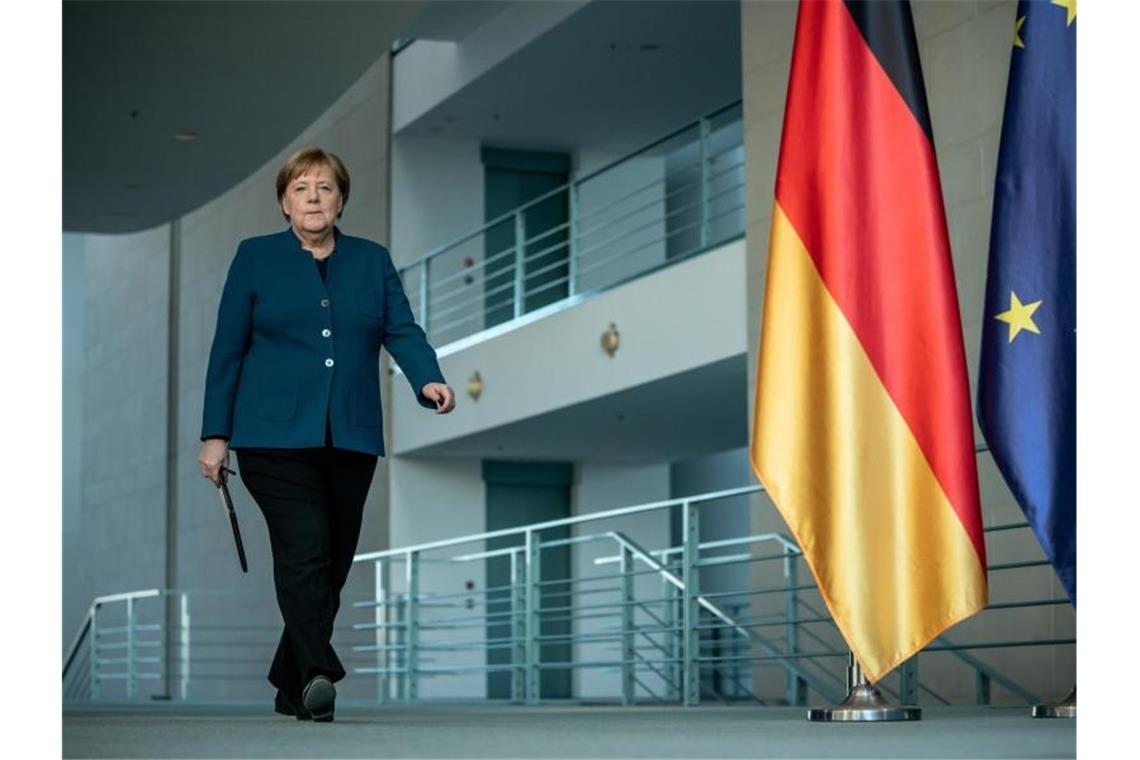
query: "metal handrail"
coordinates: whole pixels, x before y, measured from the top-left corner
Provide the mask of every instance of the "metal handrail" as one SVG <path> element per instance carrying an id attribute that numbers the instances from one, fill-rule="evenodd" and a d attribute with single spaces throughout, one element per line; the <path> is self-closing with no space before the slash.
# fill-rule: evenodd
<path id="1" fill-rule="evenodd" d="M 800 592 L 817 590 L 813 582 L 797 582 L 795 567 L 803 555 L 787 533 L 773 532 L 700 542 L 689 527 L 680 545 L 649 550 L 621 531 L 601 530 L 541 541 L 542 532 L 681 507 L 683 524 L 693 526 L 702 510 L 726 499 L 764 491 L 758 484 L 647 503 L 357 555 L 353 561 L 372 565 L 375 597 L 350 603 L 372 619 L 349 624 L 353 638 L 341 640 L 359 656 L 345 661 L 354 673 L 375 675 L 378 699 L 396 698 L 416 700 L 420 677 L 497 672 L 510 674 L 512 701 L 538 701 L 538 673 L 552 669 L 621 669 L 622 703 L 632 702 L 636 688 L 659 700 L 641 673 L 658 678 L 668 697 L 692 705 L 704 694 L 759 699 L 741 680 L 741 667 L 775 665 L 788 676 L 788 704 L 800 704 L 799 682 L 831 700 L 844 683 L 831 666 L 847 654 L 838 635 L 820 636 L 834 630 L 834 620 L 802 599 Z M 170 653 L 162 640 L 142 636 L 166 628 L 132 617 L 132 605 L 148 597 L 210 595 L 251 592 L 151 589 L 97 598 L 64 658 L 65 695 L 99 695 L 99 683 L 125 683 L 129 696 L 138 694 L 138 685 L 158 682 L 153 666 L 165 660 L 184 698 L 190 678 L 189 618 L 185 615 Z M 978 703 L 988 703 L 990 681 L 1027 701 L 1037 695 L 969 653 L 976 649 L 1075 644 L 1072 638 L 962 643 L 941 637 L 922 651 L 946 651 L 975 671 Z M 511 581 L 490 588 L 441 593 L 427 590 L 419 581 L 420 568 L 494 559 L 512 563 Z M 783 583 L 772 587 L 743 586 L 732 590 L 688 588 L 702 567 L 777 561 L 784 560 Z M 543 550 L 611 542 L 619 551 L 590 558 L 595 569 L 615 567 L 616 573 L 549 579 L 534 575 Z M 622 650 L 619 657 L 552 662 L 539 657 L 539 646 L 554 644 L 588 644 L 603 651 Z M 470 653 L 500 651 L 508 661 L 456 667 L 443 663 L 429 665 L 432 653 Z M 96 626 L 95 611 L 109 604 L 127 604 L 126 624 Z M 908 678 L 900 672 L 900 695 L 926 694 L 939 701 L 947 701 L 917 677 L 916 669 Z M 749 613 L 755 599 L 778 593 L 788 598 L 783 612 Z M 989 610 L 1064 604 L 1068 600 L 1047 598 L 991 603 Z M 519 545 L 457 554 L 461 546 L 514 536 Z M 539 627 L 595 619 L 601 626 L 571 634 Z M 194 664 L 254 662 L 240 657 L 195 656 Z M 213 625 L 207 621 L 199 630 L 268 630 L 275 626 Z M 702 682 L 712 668 L 729 687 L 724 695 Z M 642 586 L 633 595 L 634 579 L 661 578 L 662 594 Z M 407 588 L 389 591 L 387 579 L 398 566 Z M 1025 522 L 988 526 L 986 533 L 1028 528 Z M 1048 564 L 1037 562 L 994 563 L 991 569 Z M 195 640 L 195 647 L 219 647 L 227 641 Z M 246 651 L 263 643 L 241 640 L 233 643 Z"/>
<path id="2" fill-rule="evenodd" d="M 567 302 L 584 289 L 594 294 L 599 278 L 609 287 L 612 279 L 624 280 L 626 272 L 598 272 L 603 267 L 623 258 L 627 259 L 650 245 L 667 246 L 679 233 L 699 226 L 700 241 L 692 251 L 670 250 L 664 264 L 681 262 L 685 254 L 710 250 L 712 224 L 727 212 L 713 213 L 713 203 L 729 194 L 743 196 L 743 182 L 723 187 L 722 179 L 745 166 L 743 160 L 735 160 L 727 167 L 721 165 L 726 157 L 742 155 L 743 139 L 739 129 L 725 133 L 712 131 L 716 119 L 742 106 L 737 99 L 596 170 L 555 187 L 432 249 L 399 269 L 402 278 L 418 271 L 418 285 L 409 296 L 425 332 L 448 345 L 543 309 L 550 303 L 526 303 L 533 294 L 548 292 L 553 303 Z M 580 208 L 579 195 L 610 172 L 684 135 L 697 144 L 698 158 L 627 191 L 589 211 Z M 462 255 L 465 246 L 494 234 L 513 235 L 511 244 L 495 252 L 484 252 L 481 262 L 465 261 L 461 267 L 432 281 L 433 262 L 449 255 Z M 549 201 L 566 199 L 569 217 L 540 230 L 528 229 L 528 213 Z M 648 229 L 669 224 L 676 219 L 680 227 L 649 242 L 614 252 L 613 248 L 634 236 L 644 237 Z M 491 290 L 505 295 L 503 302 L 491 305 L 487 284 L 498 275 L 504 280 Z M 568 271 L 554 282 L 538 282 L 528 290 L 527 282 L 538 280 L 558 267 Z M 536 252 L 527 250 L 535 243 L 555 235 L 565 235 L 565 239 Z M 698 195 L 695 201 L 665 210 L 671 199 L 683 193 Z M 554 253 L 560 259 L 531 270 L 530 263 Z M 743 233 L 742 219 L 733 230 L 717 232 L 721 240 Z M 665 187 L 649 202 L 635 200 L 659 185 Z M 605 229 L 605 240 L 582 245 L 586 239 Z M 658 266 L 637 264 L 639 277 L 656 270 Z M 734 121 L 716 125 L 717 130 L 729 128 L 743 117 L 740 113 Z M 739 212 L 744 206 L 742 197 L 728 212 Z M 673 188 L 672 183 L 695 169 L 694 174 Z M 637 223 L 647 211 L 654 215 L 652 221 Z M 586 261 L 596 251 L 601 251 L 601 261 Z M 449 315 L 466 308 L 473 311 L 447 319 Z M 618 208 L 633 198 L 633 210 Z M 727 135 L 731 143 L 723 148 L 721 134 Z M 584 221 L 601 217 L 587 229 Z M 470 286 L 477 283 L 474 296 L 469 295 Z M 497 321 L 487 326 L 489 314 Z M 489 264 L 499 262 L 493 272 Z M 716 140 L 716 152 L 709 145 Z"/>

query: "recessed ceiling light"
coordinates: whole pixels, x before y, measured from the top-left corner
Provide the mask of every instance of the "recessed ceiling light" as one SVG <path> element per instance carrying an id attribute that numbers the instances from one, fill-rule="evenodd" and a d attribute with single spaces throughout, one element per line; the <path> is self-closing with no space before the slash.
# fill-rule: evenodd
<path id="1" fill-rule="evenodd" d="M 173 136 L 175 140 L 187 142 L 196 140 L 198 137 L 198 133 L 191 131 L 177 132 Z"/>

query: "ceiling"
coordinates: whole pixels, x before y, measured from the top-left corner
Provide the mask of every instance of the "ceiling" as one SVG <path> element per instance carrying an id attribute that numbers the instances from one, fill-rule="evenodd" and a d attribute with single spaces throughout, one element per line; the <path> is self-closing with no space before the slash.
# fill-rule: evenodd
<path id="1" fill-rule="evenodd" d="M 434 108 L 399 130 L 398 135 L 476 138 L 490 146 L 537 150 L 568 150 L 584 145 L 620 153 L 630 152 L 668 132 L 742 96 L 740 9 L 738 0 L 642 0 L 638 2 L 592 2 Z"/>
<path id="2" fill-rule="evenodd" d="M 386 2 L 79 2 L 63 2 L 63 226 L 66 231 L 118 233 L 150 228 L 182 215 L 225 192 L 265 163 L 306 128 L 407 30 L 428 4 L 420 0 Z M 178 141 L 175 133 L 197 132 L 194 141 Z"/>
<path id="3" fill-rule="evenodd" d="M 437 445 L 400 454 L 410 456 L 437 456 L 534 461 L 569 461 L 592 460 L 637 464 L 679 461 L 748 445 L 747 355 L 742 354 L 623 391 Z"/>
<path id="4" fill-rule="evenodd" d="M 70 2 L 63 4 L 63 222 L 65 231 L 120 233 L 150 228 L 181 216 L 225 192 L 267 162 L 325 110 L 400 37 L 458 41 L 514 3 L 407 0 L 387 2 Z M 738 1 L 618 2 L 594 1 L 403 129 L 400 133 L 476 138 L 489 145 L 527 149 L 569 149 L 582 144 L 624 153 L 741 95 L 739 8 Z M 183 131 L 198 134 L 191 142 L 174 138 Z"/>

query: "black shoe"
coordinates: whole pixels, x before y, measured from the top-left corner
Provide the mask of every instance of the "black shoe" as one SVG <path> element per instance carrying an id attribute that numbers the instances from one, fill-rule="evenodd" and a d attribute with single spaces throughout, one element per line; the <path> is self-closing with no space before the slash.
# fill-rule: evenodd
<path id="1" fill-rule="evenodd" d="M 333 683 L 326 675 L 315 675 L 307 684 L 302 692 L 301 702 L 303 708 L 307 710 L 311 715 L 312 720 L 319 722 L 328 722 L 333 720 L 336 692 Z"/>
<path id="2" fill-rule="evenodd" d="M 276 694 L 274 708 L 277 713 L 288 716 L 295 716 L 297 720 L 312 720 L 311 715 L 307 709 L 286 696 L 284 693 L 278 690 Z"/>

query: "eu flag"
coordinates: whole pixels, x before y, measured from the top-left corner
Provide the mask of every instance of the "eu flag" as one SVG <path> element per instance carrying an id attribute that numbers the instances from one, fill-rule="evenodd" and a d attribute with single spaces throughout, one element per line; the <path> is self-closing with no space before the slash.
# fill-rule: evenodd
<path id="1" fill-rule="evenodd" d="M 1074 605 L 1076 601 L 1076 305 L 1075 130 L 1076 0 L 1022 1 L 1017 6 L 1011 63 L 995 187 L 978 390 L 978 419 L 996 464 L 1024 512 Z"/>

